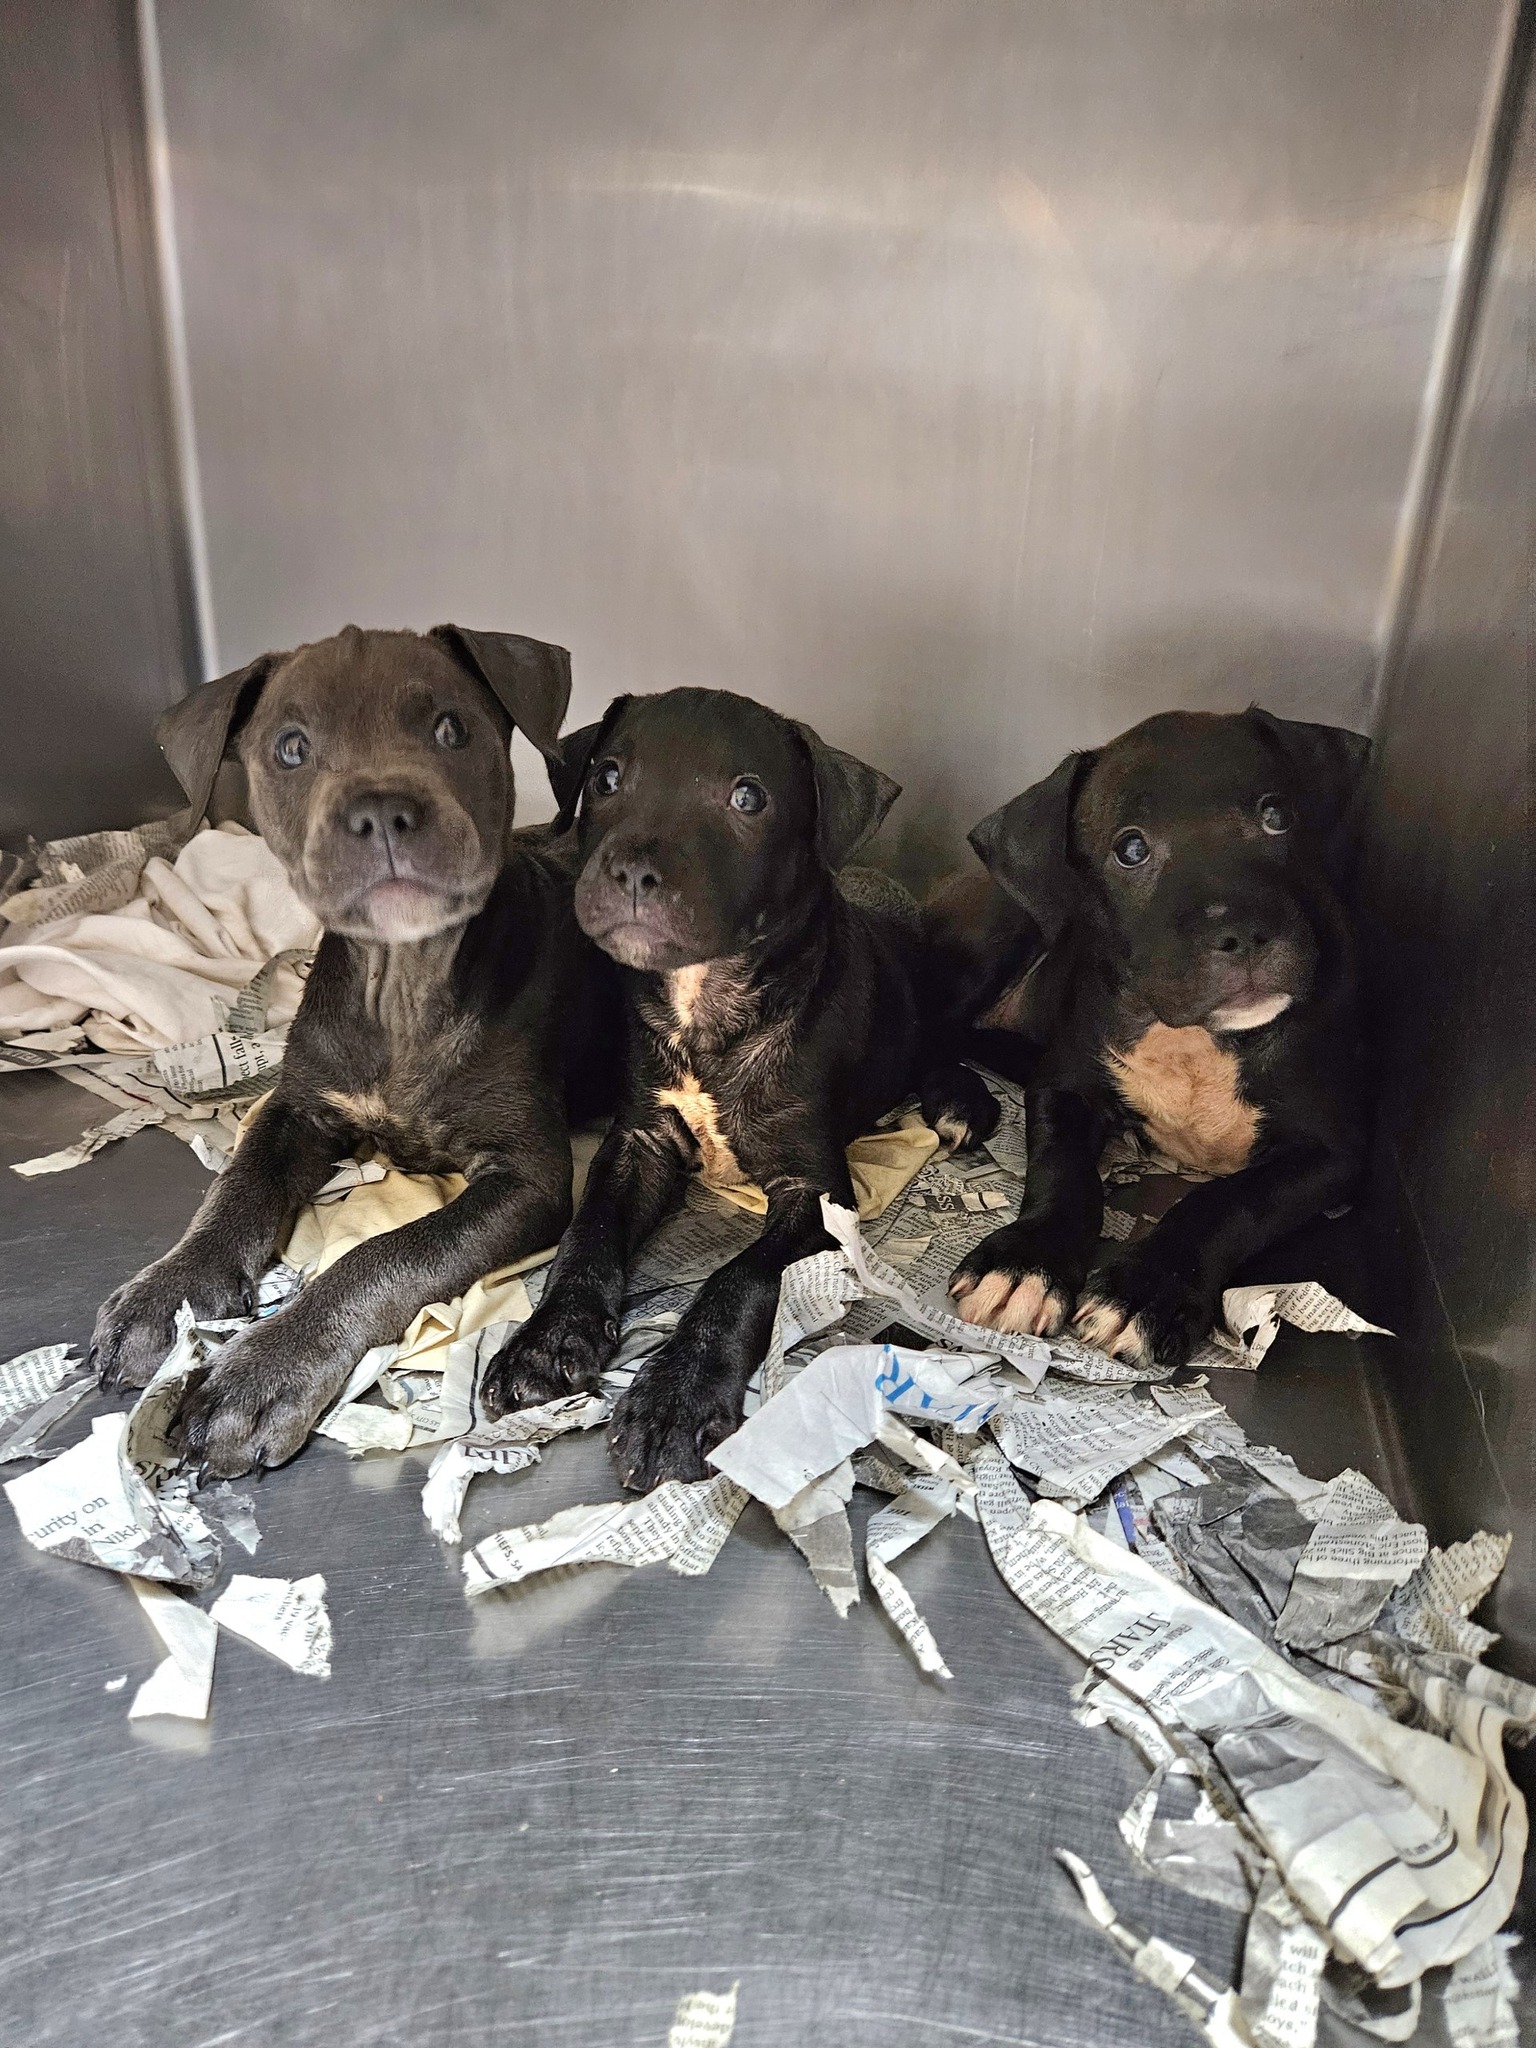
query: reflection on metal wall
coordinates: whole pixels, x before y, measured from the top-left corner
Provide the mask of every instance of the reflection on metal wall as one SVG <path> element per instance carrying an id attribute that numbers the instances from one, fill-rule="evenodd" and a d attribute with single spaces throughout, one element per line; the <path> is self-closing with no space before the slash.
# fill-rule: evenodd
<path id="1" fill-rule="evenodd" d="M 159 0 L 166 97 L 218 633 L 226 662 L 359 620 L 513 626 L 567 642 L 576 656 L 578 716 L 625 688 L 729 684 L 807 716 L 908 783 L 890 838 L 913 873 L 955 850 L 960 830 L 1059 756 L 1171 701 L 1356 718 L 1496 16 L 1496 0 L 1305 0 L 1146 8 L 1127 0 L 851 0 L 519 0 L 515 3 Z"/>
<path id="2" fill-rule="evenodd" d="M 1532 1261 L 1533 1056 L 1536 1052 L 1536 925 L 1531 856 L 1531 585 L 1536 429 L 1529 361 L 1536 338 L 1536 110 L 1528 98 L 1487 296 L 1470 389 L 1441 512 L 1440 532 L 1399 678 L 1386 703 L 1377 763 L 1375 901 L 1390 1071 L 1382 1128 L 1387 1170 L 1407 1193 L 1402 1273 L 1416 1286 L 1397 1402 L 1422 1500 L 1448 1536 L 1479 1526 L 1516 1532 L 1516 1547 L 1493 1603 L 1507 1652 L 1527 1676 L 1536 1676 L 1536 1370 Z"/>
<path id="3" fill-rule="evenodd" d="M 3 744 L 0 748 L 0 839 L 9 844 L 132 819 L 158 801 L 171 808 L 177 793 L 149 733 L 154 713 L 180 695 L 194 675 L 167 447 L 153 292 L 142 126 L 130 0 L 0 0 L 0 613 L 3 617 Z"/>

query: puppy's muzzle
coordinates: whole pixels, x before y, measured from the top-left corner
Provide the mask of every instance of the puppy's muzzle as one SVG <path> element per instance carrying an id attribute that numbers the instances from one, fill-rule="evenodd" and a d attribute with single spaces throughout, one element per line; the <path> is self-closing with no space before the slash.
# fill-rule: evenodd
<path id="1" fill-rule="evenodd" d="M 1230 877 L 1185 900 L 1182 907 L 1142 936 L 1134 971 L 1137 983 L 1159 1019 L 1172 1028 L 1200 1024 L 1217 1031 L 1238 1032 L 1261 1028 L 1308 994 L 1316 962 L 1316 942 L 1301 909 L 1287 893 L 1270 888 L 1236 885 Z"/>
<path id="2" fill-rule="evenodd" d="M 1235 910 L 1220 902 L 1206 906 L 1205 946 L 1210 959 L 1212 989 L 1220 998 L 1206 1020 L 1212 1029 L 1231 1032 L 1257 1029 L 1278 1017 L 1303 990 L 1307 976 L 1290 928 L 1294 920 L 1274 913 L 1278 905 Z"/>
<path id="3" fill-rule="evenodd" d="M 585 933 L 622 964 L 639 968 L 660 968 L 679 964 L 679 954 L 692 958 L 693 923 L 678 889 L 669 883 L 655 846 L 623 842 L 599 849 L 589 861 L 576 887 L 575 904 L 577 919 Z"/>
<path id="4" fill-rule="evenodd" d="M 350 935 L 394 942 L 425 938 L 461 920 L 481 905 L 495 871 L 467 814 L 418 787 L 403 783 L 355 786 L 338 794 L 306 850 L 306 868 L 325 923 Z"/>

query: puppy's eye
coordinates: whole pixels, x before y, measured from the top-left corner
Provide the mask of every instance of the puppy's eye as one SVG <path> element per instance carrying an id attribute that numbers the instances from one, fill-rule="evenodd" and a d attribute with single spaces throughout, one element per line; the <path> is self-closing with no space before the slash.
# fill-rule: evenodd
<path id="1" fill-rule="evenodd" d="M 732 808 L 743 814 L 752 815 L 760 813 L 767 806 L 768 794 L 761 784 L 751 779 L 742 779 L 735 784 L 730 794 L 729 801 Z"/>
<path id="2" fill-rule="evenodd" d="M 1114 841 L 1112 849 L 1115 860 L 1124 868 L 1133 869 L 1143 866 L 1151 857 L 1151 847 L 1142 832 L 1132 829 L 1121 833 Z"/>
<path id="3" fill-rule="evenodd" d="M 591 785 L 594 792 L 600 795 L 611 795 L 617 790 L 622 775 L 618 764 L 610 760 L 599 765 L 593 773 Z"/>
<path id="4" fill-rule="evenodd" d="M 436 719 L 433 730 L 435 741 L 441 746 L 451 749 L 463 748 L 468 742 L 469 736 L 466 726 L 456 713 L 445 712 Z"/>
<path id="5" fill-rule="evenodd" d="M 1282 836 L 1290 830 L 1293 823 L 1293 814 L 1290 806 L 1279 796 L 1271 794 L 1261 798 L 1258 808 L 1259 819 L 1263 830 L 1271 836 Z"/>
<path id="6" fill-rule="evenodd" d="M 310 753 L 310 744 L 305 733 L 297 728 L 290 728 L 279 734 L 274 744 L 274 756 L 279 765 L 291 769 L 300 767 L 308 760 Z"/>

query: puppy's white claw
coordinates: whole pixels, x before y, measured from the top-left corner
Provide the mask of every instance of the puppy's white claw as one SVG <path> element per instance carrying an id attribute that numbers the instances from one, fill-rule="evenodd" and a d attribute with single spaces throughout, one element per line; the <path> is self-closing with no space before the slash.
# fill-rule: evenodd
<path id="1" fill-rule="evenodd" d="M 1006 1273 L 992 1272 L 985 1275 L 961 1301 L 959 1313 L 965 1322 L 989 1327 L 998 1313 L 1008 1301 L 1014 1290 L 1014 1283 Z"/>
<path id="2" fill-rule="evenodd" d="M 1069 1303 L 1060 1293 L 1053 1291 L 1047 1294 L 1033 1327 L 1032 1334 L 1041 1337 L 1053 1337 L 1060 1333 L 1068 1317 Z"/>
<path id="3" fill-rule="evenodd" d="M 957 1302 L 964 1299 L 974 1291 L 976 1281 L 969 1274 L 960 1274 L 953 1279 L 948 1290 L 949 1298 Z"/>
<path id="4" fill-rule="evenodd" d="M 1149 1337 L 1139 1316 L 1132 1318 L 1125 1326 L 1110 1348 L 1112 1357 L 1141 1366 L 1148 1366 L 1153 1362 Z"/>
<path id="5" fill-rule="evenodd" d="M 1088 1297 L 1079 1307 L 1073 1322 L 1074 1333 L 1083 1343 L 1117 1356 L 1114 1348 L 1126 1326 L 1124 1313 L 1118 1308 L 1095 1297 Z"/>
<path id="6" fill-rule="evenodd" d="M 1048 1282 L 1043 1274 L 1029 1273 L 1018 1282 L 994 1317 L 993 1326 L 1002 1332 L 1034 1334 L 1045 1304 Z"/>

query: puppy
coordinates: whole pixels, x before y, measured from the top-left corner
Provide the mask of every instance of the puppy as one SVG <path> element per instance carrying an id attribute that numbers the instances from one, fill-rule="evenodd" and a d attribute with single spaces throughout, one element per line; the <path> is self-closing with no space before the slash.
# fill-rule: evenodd
<path id="1" fill-rule="evenodd" d="M 424 1303 L 461 1294 L 478 1276 L 557 1239 L 572 1209 L 566 1091 L 591 1109 L 601 1091 L 605 1008 L 617 1020 L 611 970 L 574 925 L 571 874 L 530 835 L 514 835 L 509 740 L 514 723 L 554 762 L 570 681 L 566 651 L 528 638 L 442 626 L 425 635 L 357 630 L 257 662 L 194 692 L 162 719 L 160 743 L 199 814 L 230 745 L 246 768 L 255 822 L 325 929 L 277 1083 L 178 1245 L 110 1296 L 97 1318 L 92 1351 L 105 1386 L 143 1386 L 168 1350 L 182 1299 L 210 1319 L 252 1310 L 255 1283 L 337 1158 L 372 1142 L 404 1171 L 463 1172 L 469 1185 L 449 1207 L 357 1247 L 307 1285 L 285 1310 L 235 1337 L 184 1395 L 178 1418 L 184 1452 L 211 1473 L 228 1476 L 291 1458 L 368 1348 L 398 1338 Z"/>
<path id="2" fill-rule="evenodd" d="M 893 782 L 763 706 L 727 692 L 680 689 L 659 696 L 617 699 L 602 722 L 566 743 L 578 780 L 581 870 L 574 897 L 580 926 L 623 967 L 629 1026 L 626 1092 L 536 1312 L 488 1367 L 482 1397 L 492 1414 L 595 1386 L 615 1346 L 626 1267 L 635 1249 L 679 1199 L 690 1167 L 719 1182 L 758 1181 L 769 1203 L 761 1237 L 707 1281 L 668 1343 L 643 1365 L 615 1411 L 609 1439 L 625 1483 L 637 1489 L 706 1476 L 705 1455 L 740 1423 L 745 1385 L 767 1351 L 784 1267 L 831 1244 L 821 1222 L 820 1197 L 853 1204 L 844 1147 L 906 1093 L 918 1036 L 900 921 L 844 901 L 833 875 L 878 825 L 899 791 Z"/>
<path id="3" fill-rule="evenodd" d="M 958 1267 L 950 1289 L 965 1320 L 984 1327 L 1049 1335 L 1062 1330 L 1136 1363 L 1178 1366 L 1209 1333 L 1235 1270 L 1270 1243 L 1351 1194 L 1363 1156 L 1365 1123 L 1351 938 L 1327 854 L 1369 752 L 1369 741 L 1342 729 L 1280 720 L 1257 708 L 1239 716 L 1173 713 L 1150 718 L 1099 751 L 1071 755 L 1048 778 L 981 822 L 970 841 L 1000 888 L 963 883 L 935 906 L 933 943 L 956 975 L 967 1017 L 984 1031 L 969 1049 L 1027 1082 L 1027 1188 L 1019 1220 L 986 1238 Z M 1127 1126 L 1209 1182 L 1188 1192 L 1143 1240 L 1119 1246 L 1100 1242 L 1103 1202 L 1096 1164 L 1107 1135 Z M 927 1077 L 924 1111 L 966 1139 L 986 1137 L 997 1113 L 976 1074 L 957 1067 Z"/>

